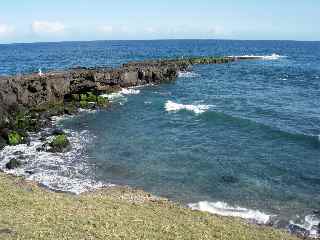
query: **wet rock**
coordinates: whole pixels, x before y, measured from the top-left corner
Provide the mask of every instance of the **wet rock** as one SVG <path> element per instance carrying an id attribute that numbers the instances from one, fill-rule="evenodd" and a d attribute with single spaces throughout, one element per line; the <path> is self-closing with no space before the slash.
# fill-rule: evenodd
<path id="1" fill-rule="evenodd" d="M 5 165 L 6 169 L 13 170 L 11 169 L 15 169 L 21 166 L 22 164 L 23 163 L 19 160 L 15 159 L 12 159 Z"/>
<path id="2" fill-rule="evenodd" d="M 7 145 L 7 141 L 1 136 L 0 137 L 0 151 Z"/>
<path id="3" fill-rule="evenodd" d="M 52 131 L 52 135 L 65 135 L 65 132 L 61 129 L 55 129 Z"/>
<path id="4" fill-rule="evenodd" d="M 290 224 L 288 227 L 288 228 L 290 232 L 290 233 L 294 234 L 299 237 L 304 239 L 308 237 L 310 233 L 309 231 L 301 227 L 294 224 Z"/>

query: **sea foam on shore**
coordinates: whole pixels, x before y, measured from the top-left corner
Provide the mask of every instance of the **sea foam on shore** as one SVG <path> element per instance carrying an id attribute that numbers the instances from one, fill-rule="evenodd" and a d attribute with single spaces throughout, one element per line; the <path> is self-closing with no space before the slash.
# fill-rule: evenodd
<path id="1" fill-rule="evenodd" d="M 261 224 L 266 224 L 270 222 L 271 216 L 258 210 L 253 210 L 240 207 L 236 206 L 236 207 L 231 206 L 224 202 L 216 202 L 200 201 L 202 202 L 188 204 L 188 207 L 194 210 L 204 211 L 207 212 L 223 216 L 238 217 L 249 220 L 250 221 L 254 223 Z"/>

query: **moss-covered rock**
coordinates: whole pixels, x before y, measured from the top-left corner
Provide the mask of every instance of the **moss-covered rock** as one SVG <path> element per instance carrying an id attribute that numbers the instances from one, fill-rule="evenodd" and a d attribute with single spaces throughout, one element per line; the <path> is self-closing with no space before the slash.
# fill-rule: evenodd
<path id="1" fill-rule="evenodd" d="M 88 108 L 89 104 L 87 101 L 83 101 L 83 100 L 79 102 L 80 109 L 81 108 Z"/>
<path id="2" fill-rule="evenodd" d="M 23 143 L 24 138 L 25 137 L 21 136 L 21 134 L 16 131 L 13 131 L 9 133 L 8 136 L 8 144 L 12 146 L 18 145 Z"/>
<path id="3" fill-rule="evenodd" d="M 64 134 L 59 134 L 58 136 L 57 134 L 49 144 L 50 148 L 51 147 L 49 151 L 52 152 L 64 152 L 69 150 L 71 146 L 69 141 L 66 135 Z"/>
<path id="4" fill-rule="evenodd" d="M 91 92 L 88 92 L 87 95 L 87 101 L 90 102 L 97 102 L 97 96 Z"/>
<path id="5" fill-rule="evenodd" d="M 6 168 L 10 170 L 15 169 L 21 166 L 22 165 L 21 161 L 20 161 L 16 159 L 11 159 L 5 166 Z"/>
<path id="6" fill-rule="evenodd" d="M 98 96 L 97 99 L 97 105 L 100 107 L 106 107 L 108 105 L 108 101 L 107 98 L 100 96 Z"/>

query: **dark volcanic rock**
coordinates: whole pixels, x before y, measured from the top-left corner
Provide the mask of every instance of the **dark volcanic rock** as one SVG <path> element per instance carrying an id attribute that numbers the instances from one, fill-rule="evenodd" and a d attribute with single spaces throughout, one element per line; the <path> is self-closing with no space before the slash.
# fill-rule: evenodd
<path id="1" fill-rule="evenodd" d="M 52 131 L 52 135 L 63 135 L 66 133 L 61 129 L 55 129 Z"/>
<path id="2" fill-rule="evenodd" d="M 1 150 L 7 145 L 7 141 L 1 136 L 0 137 L 0 150 Z"/>
<path id="3" fill-rule="evenodd" d="M 22 164 L 20 160 L 15 159 L 11 159 L 5 166 L 6 168 L 10 170 L 20 167 Z"/>
<path id="4" fill-rule="evenodd" d="M 141 85 L 151 83 L 158 84 L 162 82 L 171 81 L 177 78 L 179 71 L 186 71 L 194 64 L 207 64 L 224 63 L 234 61 L 234 58 L 227 57 L 223 58 L 209 57 L 200 57 L 196 58 L 135 62 L 130 62 L 117 69 L 103 68 L 96 68 L 92 69 L 82 68 L 73 69 L 66 71 L 45 73 L 40 76 L 37 74 L 33 74 L 8 77 L 0 77 L 0 127 L 15 121 L 14 114 L 35 109 L 43 114 L 35 118 L 44 121 L 35 122 L 33 117 L 19 119 L 30 128 L 29 130 L 37 129 L 46 124 L 46 119 L 50 118 L 50 116 L 64 114 L 74 114 L 80 105 L 80 102 L 64 107 L 66 100 L 70 100 L 74 101 L 71 96 L 90 92 L 97 95 L 118 90 L 122 87 L 127 87 Z M 81 101 L 83 105 L 88 105 L 85 101 Z M 107 104 L 101 104 L 100 105 L 107 106 Z"/>

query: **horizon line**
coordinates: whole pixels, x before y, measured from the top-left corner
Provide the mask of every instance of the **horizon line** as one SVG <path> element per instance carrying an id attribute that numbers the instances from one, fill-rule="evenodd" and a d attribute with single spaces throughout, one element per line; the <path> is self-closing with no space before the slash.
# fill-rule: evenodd
<path id="1" fill-rule="evenodd" d="M 218 41 L 276 41 L 297 42 L 320 42 L 320 40 L 304 40 L 284 39 L 237 39 L 229 38 L 231 39 L 225 38 L 161 38 L 157 39 L 105 39 L 85 40 L 71 40 L 51 41 L 40 41 L 20 42 L 16 42 L 0 43 L 0 45 L 8 45 L 29 44 L 40 44 L 61 43 L 82 42 L 93 42 L 124 41 L 186 41 L 190 40 L 205 41 L 211 40 Z"/>

